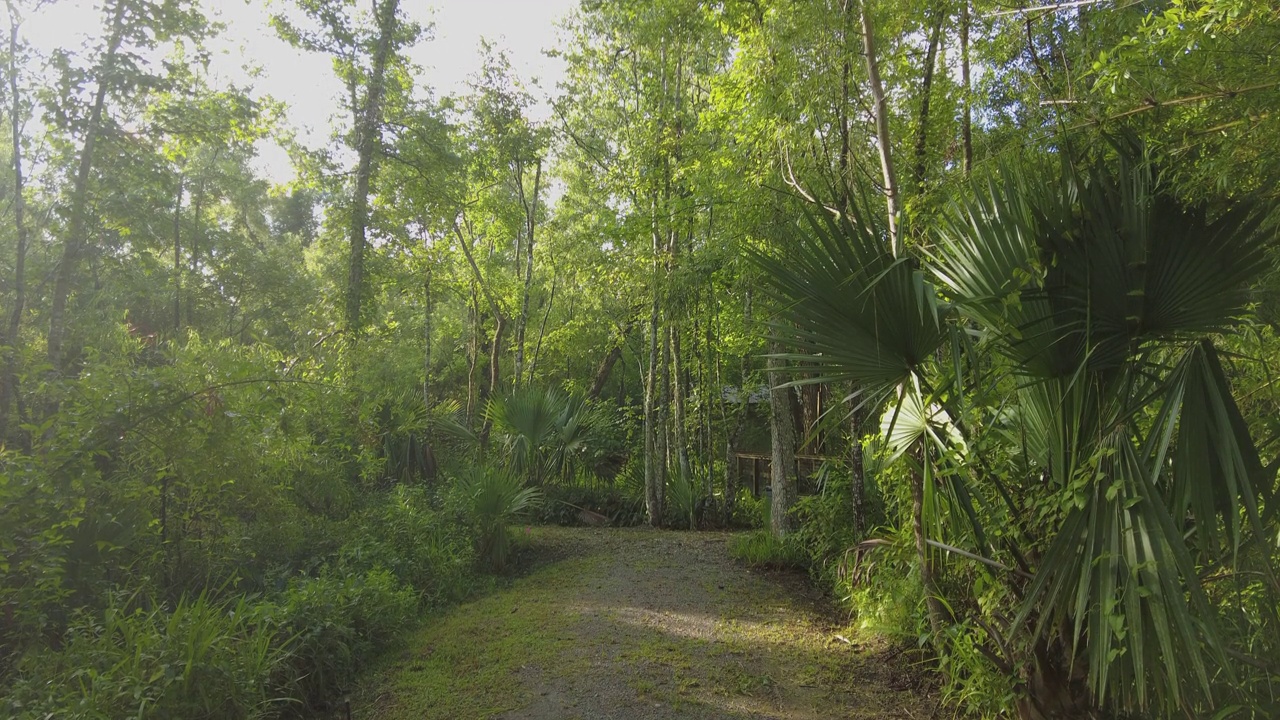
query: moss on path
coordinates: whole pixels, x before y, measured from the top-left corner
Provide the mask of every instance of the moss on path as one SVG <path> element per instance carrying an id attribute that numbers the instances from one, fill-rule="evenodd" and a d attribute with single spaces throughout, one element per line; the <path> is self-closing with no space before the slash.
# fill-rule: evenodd
<path id="1" fill-rule="evenodd" d="M 902 656 L 883 648 L 850 645 L 835 636 L 846 633 L 824 605 L 793 578 L 759 575 L 737 565 L 726 555 L 727 534 L 662 532 L 642 529 L 613 530 L 542 528 L 534 530 L 533 543 L 541 555 L 556 558 L 492 596 L 464 605 L 424 627 L 377 677 L 356 709 L 358 717 L 413 720 L 487 718 L 662 720 L 673 718 L 777 718 L 781 720 L 829 718 L 925 718 L 931 715 L 936 703 L 913 687 L 918 674 Z"/>

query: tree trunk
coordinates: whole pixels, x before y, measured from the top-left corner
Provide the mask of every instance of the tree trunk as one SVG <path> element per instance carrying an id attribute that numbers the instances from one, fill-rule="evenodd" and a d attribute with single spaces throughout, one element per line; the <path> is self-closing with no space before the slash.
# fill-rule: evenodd
<path id="1" fill-rule="evenodd" d="M 671 325 L 669 329 L 671 361 L 671 371 L 672 401 L 671 405 L 673 436 L 676 462 L 681 482 L 693 482 L 688 448 L 686 403 L 687 399 L 687 385 L 683 368 L 680 333 L 677 326 Z"/>
<path id="2" fill-rule="evenodd" d="M 381 4 L 375 5 L 375 14 L 378 30 L 367 91 L 363 108 L 352 107 L 355 123 L 354 145 L 358 157 L 349 229 L 350 255 L 346 316 L 347 329 L 352 338 L 358 337 L 363 329 L 361 314 L 364 284 L 366 237 L 369 214 L 369 197 L 371 178 L 376 166 L 376 156 L 381 140 L 382 110 L 386 68 L 390 58 L 397 25 L 396 16 L 400 0 L 383 0 Z"/>
<path id="3" fill-rule="evenodd" d="M 175 336 L 181 330 L 182 324 L 181 303 L 182 281 L 181 242 L 181 214 L 182 200 L 185 189 L 185 177 L 180 175 L 175 200 L 173 222 L 173 243 L 174 249 L 173 256 L 174 288 L 173 311 Z"/>
<path id="4" fill-rule="evenodd" d="M 432 321 L 433 307 L 432 284 L 432 271 L 429 264 L 425 272 L 424 285 L 424 314 L 423 337 L 424 346 L 423 359 L 423 376 L 422 391 L 425 411 L 431 411 L 432 403 L 430 388 L 432 355 Z"/>
<path id="5" fill-rule="evenodd" d="M 795 416 L 791 389 L 779 387 L 787 381 L 782 372 L 785 365 L 784 360 L 771 356 L 768 360 L 770 394 L 771 475 L 772 502 L 771 511 L 771 531 L 775 537 L 786 537 L 794 528 L 794 518 L 790 515 L 797 496 L 797 470 L 795 456 Z M 770 347 L 771 355 L 782 352 L 781 345 L 775 340 Z"/>
<path id="6" fill-rule="evenodd" d="M 622 353 L 621 339 L 619 339 L 611 348 L 601 362 L 595 374 L 592 385 L 587 395 L 588 399 L 594 400 L 599 398 L 611 374 L 613 367 L 621 357 Z"/>
<path id="7" fill-rule="evenodd" d="M 672 385 L 670 373 L 671 360 L 668 342 L 662 342 L 659 366 L 659 386 L 657 452 L 660 474 L 656 489 L 658 505 L 665 513 L 665 500 L 666 484 L 670 479 L 671 459 L 671 399 Z"/>
<path id="8" fill-rule="evenodd" d="M 932 87 L 937 58 L 940 36 L 945 13 L 937 10 L 937 17 L 930 33 L 921 83 L 921 101 L 915 145 L 915 167 L 914 178 L 917 192 L 923 194 L 925 188 L 927 168 L 928 128 Z"/>
<path id="9" fill-rule="evenodd" d="M 14 188 L 14 221 L 16 236 L 13 307 L 0 342 L 0 349 L 3 353 L 3 365 L 0 369 L 0 444 L 8 438 L 9 409 L 18 393 L 17 347 L 26 298 L 25 262 L 29 237 L 25 214 L 25 181 L 22 156 L 22 117 L 19 91 L 17 62 L 19 23 L 11 1 L 9 5 L 10 32 L 8 73 L 9 85 L 11 145 Z"/>
<path id="10" fill-rule="evenodd" d="M 504 319 L 499 315 L 494 318 L 495 325 L 491 347 L 489 369 L 489 387 L 490 393 L 501 393 L 501 356 L 506 326 Z"/>
<path id="11" fill-rule="evenodd" d="M 532 358 L 527 367 L 526 375 L 531 383 L 540 358 L 540 353 L 543 341 L 545 337 L 547 323 L 555 301 L 558 284 L 557 279 L 553 275 L 553 280 L 550 294 L 539 329 L 538 338 L 535 344 L 534 353 Z"/>
<path id="12" fill-rule="evenodd" d="M 972 164 L 972 115 L 970 91 L 970 67 L 969 38 L 971 22 L 969 0 L 962 0 L 961 26 L 960 31 L 963 117 L 961 127 L 963 151 L 962 168 L 963 174 L 966 178 L 970 175 Z"/>
<path id="13" fill-rule="evenodd" d="M 541 183 L 542 163 L 540 159 L 536 163 L 535 176 L 531 200 L 525 198 L 522 178 L 517 178 L 517 184 L 520 189 L 520 198 L 524 208 L 526 217 L 525 270 L 523 274 L 523 283 L 521 305 L 521 310 L 517 319 L 515 331 L 515 362 L 513 374 L 513 387 L 519 387 L 523 380 L 525 359 L 525 346 L 534 264 L 535 233 L 537 220 L 538 198 Z"/>
<path id="14" fill-rule="evenodd" d="M 726 527 L 730 524 L 741 482 L 737 458 L 737 453 L 744 424 L 745 409 L 734 413 L 733 427 L 727 436 L 725 445 L 724 498 L 724 523 Z"/>
<path id="15" fill-rule="evenodd" d="M 477 376 L 481 328 L 478 291 L 473 280 L 471 295 L 471 304 L 469 312 L 472 330 L 472 336 L 469 351 L 469 362 L 467 380 L 467 396 L 466 417 L 469 427 L 473 423 L 476 409 L 478 392 L 477 385 Z"/>
<path id="16" fill-rule="evenodd" d="M 660 293 L 658 282 L 659 254 L 659 232 L 654 226 L 652 248 L 651 303 L 648 333 L 649 337 L 649 360 L 644 391 L 643 417 L 645 489 L 646 510 L 650 525 L 656 527 L 661 526 L 663 513 L 662 500 L 662 486 L 665 481 L 664 469 L 658 456 L 658 432 L 657 399 L 659 379 L 658 366 L 660 358 L 658 348 Z"/>
<path id="17" fill-rule="evenodd" d="M 865 56 L 870 88 L 872 92 L 878 150 L 882 171 L 884 187 L 883 192 L 886 200 L 891 247 L 894 256 L 901 254 L 899 192 L 892 154 L 887 99 L 879 71 L 874 30 L 869 7 L 871 0 L 862 0 L 861 21 Z"/>
<path id="18" fill-rule="evenodd" d="M 864 413 L 861 409 L 855 409 L 850 412 L 849 419 L 849 432 L 850 436 L 849 455 L 851 486 L 851 500 L 856 537 L 862 538 L 867 528 L 865 489 L 865 468 L 861 438 Z"/>
<path id="19" fill-rule="evenodd" d="M 85 128 L 85 134 L 69 205 L 69 225 L 61 259 L 57 266 L 50 309 L 49 332 L 47 340 L 47 358 L 52 372 L 59 375 L 62 370 L 66 325 L 66 313 L 77 264 L 88 243 L 85 230 L 90 178 L 108 90 L 109 79 L 113 77 L 118 53 L 123 41 L 126 5 L 124 0 L 116 0 L 110 32 L 105 53 L 96 73 L 98 84 Z"/>
<path id="20" fill-rule="evenodd" d="M 851 99 L 851 77 L 852 65 L 848 40 L 851 28 L 851 0 L 844 0 L 842 7 L 843 22 L 841 36 L 841 103 L 838 114 L 840 137 L 840 155 L 838 159 L 838 165 L 841 179 L 839 188 L 841 207 L 841 212 L 848 213 L 850 209 L 850 191 L 853 185 L 850 169 L 852 152 L 850 130 L 849 110 Z"/>

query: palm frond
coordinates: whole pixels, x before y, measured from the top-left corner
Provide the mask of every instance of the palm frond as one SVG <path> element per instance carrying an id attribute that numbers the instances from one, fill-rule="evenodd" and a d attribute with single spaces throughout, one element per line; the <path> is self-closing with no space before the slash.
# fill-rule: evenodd
<path id="1" fill-rule="evenodd" d="M 809 373 L 815 364 L 822 372 L 805 382 L 854 382 L 871 397 L 884 397 L 909 377 L 913 370 L 930 361 L 946 336 L 935 289 L 910 257 L 895 258 L 890 252 L 886 235 L 869 212 L 851 218 L 807 215 L 807 223 L 797 228 L 777 255 L 756 254 L 752 257 L 766 274 L 767 290 L 783 308 L 782 319 L 771 326 L 778 341 L 796 352 L 779 354 L 783 358 L 806 361 Z"/>

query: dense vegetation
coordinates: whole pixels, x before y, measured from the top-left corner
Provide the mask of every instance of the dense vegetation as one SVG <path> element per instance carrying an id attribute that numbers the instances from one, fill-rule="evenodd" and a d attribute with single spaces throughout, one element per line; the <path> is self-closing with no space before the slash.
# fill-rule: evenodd
<path id="1" fill-rule="evenodd" d="M 330 705 L 359 669 L 424 614 L 484 590 L 519 557 L 513 521 L 768 527 L 735 547 L 755 564 L 804 564 L 871 629 L 922 644 L 939 667 L 948 703 L 976 717 L 1276 717 L 1280 712 L 1280 523 L 1275 262 L 1280 175 L 1280 11 L 1268 0 L 1097 1 L 1015 7 L 984 1 L 587 0 L 567 19 L 558 52 L 567 66 L 547 112 L 497 47 L 460 97 L 435 97 L 406 52 L 429 37 L 399 0 L 294 0 L 275 5 L 274 30 L 301 52 L 327 55 L 345 91 L 330 146 L 310 149 L 291 140 L 278 103 L 210 73 L 204 49 L 220 29 L 194 1 L 101 0 L 96 41 L 43 56 L 25 43 L 21 21 L 45 4 L 8 0 L 3 92 L 6 133 L 0 259 L 0 713 L 21 718 L 302 716 Z M 277 185 L 258 175 L 253 159 L 268 139 L 289 145 L 297 180 Z M 768 493 L 747 492 L 765 466 Z"/>

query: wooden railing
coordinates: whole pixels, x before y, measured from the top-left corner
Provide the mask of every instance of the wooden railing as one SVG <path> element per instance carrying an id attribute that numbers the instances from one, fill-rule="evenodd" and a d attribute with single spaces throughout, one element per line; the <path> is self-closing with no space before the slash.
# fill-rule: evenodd
<path id="1" fill-rule="evenodd" d="M 735 453 L 737 475 L 741 482 L 742 489 L 749 489 L 755 497 L 759 497 L 765 488 L 771 481 L 771 454 Z M 835 458 L 829 456 L 811 455 L 795 455 L 799 477 L 799 494 L 811 494 L 816 491 L 816 484 L 813 480 L 822 464 Z"/>

